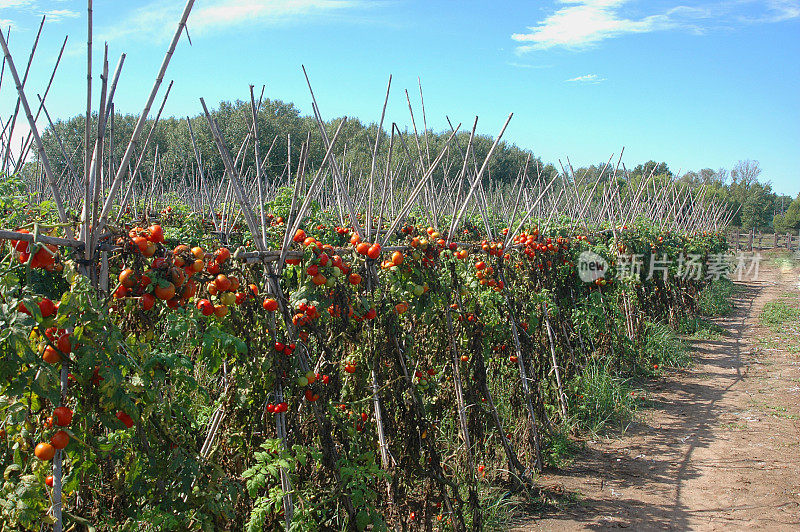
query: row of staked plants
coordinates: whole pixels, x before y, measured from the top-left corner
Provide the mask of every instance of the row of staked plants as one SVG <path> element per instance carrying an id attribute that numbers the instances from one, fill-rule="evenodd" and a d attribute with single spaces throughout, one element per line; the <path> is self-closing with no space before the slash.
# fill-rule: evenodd
<path id="1" fill-rule="evenodd" d="M 539 469 L 559 462 L 567 432 L 599 430 L 622 419 L 636 401 L 624 384 L 629 376 L 651 375 L 685 359 L 669 327 L 698 312 L 698 301 L 709 280 L 683 278 L 676 268 L 648 278 L 650 253 L 672 260 L 691 253 L 706 257 L 727 251 L 724 237 L 717 233 L 677 233 L 644 219 L 623 227 L 587 227 L 580 221 L 561 219 L 542 229 L 534 219 L 508 246 L 486 240 L 479 220 L 468 220 L 447 246 L 446 235 L 408 219 L 383 250 L 336 223 L 334 216 L 315 207 L 292 240 L 293 255 L 279 274 L 261 263 L 244 261 L 239 246 L 252 251 L 252 237 L 243 227 L 223 245 L 210 234 L 210 221 L 176 203 L 163 209 L 157 219 L 116 227 L 107 252 L 109 280 L 105 290 L 90 282 L 86 268 L 71 249 L 13 240 L 3 243 L 0 261 L 0 454 L 4 475 L 0 495 L 0 530 L 37 530 L 52 519 L 53 456 L 63 452 L 63 516 L 65 528 L 105 530 L 282 530 L 380 530 L 389 528 L 455 530 L 499 526 L 497 509 L 486 493 L 529 493 Z M 8 179 L 0 198 L 4 228 L 64 237 L 48 204 L 29 206 L 23 192 Z M 615 269 L 620 253 L 641 253 L 647 258 L 638 276 L 583 282 L 576 267 L 584 250 L 600 255 Z M 278 250 L 283 239 L 289 194 L 269 203 L 268 241 Z M 61 369 L 68 374 L 62 391 Z"/>

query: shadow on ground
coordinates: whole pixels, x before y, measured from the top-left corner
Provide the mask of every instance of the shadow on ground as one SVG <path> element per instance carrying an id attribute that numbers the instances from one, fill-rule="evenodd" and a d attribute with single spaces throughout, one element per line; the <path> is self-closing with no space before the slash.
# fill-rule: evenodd
<path id="1" fill-rule="evenodd" d="M 559 521 L 581 524 L 587 531 L 630 527 L 637 530 L 682 530 L 690 528 L 690 519 L 698 514 L 683 503 L 683 484 L 701 474 L 692 463 L 693 453 L 713 442 L 713 429 L 724 410 L 718 403 L 745 375 L 746 369 L 741 358 L 746 347 L 742 337 L 755 300 L 767 283 L 741 284 L 736 294 L 735 311 L 731 316 L 711 320 L 727 332 L 716 340 L 691 341 L 697 366 L 702 368 L 701 378 L 690 370 L 684 372 L 696 376 L 689 383 L 681 379 L 649 383 L 646 387 L 653 399 L 648 405 L 647 417 L 633 422 L 626 431 L 626 438 L 639 442 L 646 436 L 646 445 L 636 444 L 620 448 L 600 450 L 588 447 L 578 453 L 570 465 L 557 474 L 566 486 L 570 479 L 595 479 L 600 492 L 606 490 L 603 497 L 594 498 L 579 491 L 567 491 L 560 483 L 548 486 L 545 474 L 545 493 L 551 494 L 554 504 L 539 510 L 536 520 L 548 520 L 548 527 L 557 529 Z M 644 504 L 641 491 L 656 493 L 671 493 L 667 504 Z M 517 530 L 525 530 L 530 521 L 530 514 L 526 521 L 516 522 Z M 660 422 L 657 430 L 647 421 L 656 417 Z M 726 467 L 736 466 L 726 462 Z"/>

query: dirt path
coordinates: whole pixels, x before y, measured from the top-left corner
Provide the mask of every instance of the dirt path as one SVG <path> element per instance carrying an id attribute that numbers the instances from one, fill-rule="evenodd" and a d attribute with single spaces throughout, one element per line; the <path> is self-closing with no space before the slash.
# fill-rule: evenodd
<path id="1" fill-rule="evenodd" d="M 586 442 L 586 448 L 560 473 L 542 475 L 541 484 L 551 490 L 575 494 L 575 502 L 519 524 L 514 530 L 601 530 L 619 528 L 638 530 L 800 530 L 800 354 L 785 341 L 771 341 L 775 333 L 759 325 L 758 317 L 767 302 L 792 293 L 798 296 L 798 270 L 765 265 L 759 281 L 742 283 L 733 316 L 713 321 L 729 332 L 717 340 L 695 341 L 696 367 L 671 374 L 647 387 L 652 405 L 621 439 Z"/>

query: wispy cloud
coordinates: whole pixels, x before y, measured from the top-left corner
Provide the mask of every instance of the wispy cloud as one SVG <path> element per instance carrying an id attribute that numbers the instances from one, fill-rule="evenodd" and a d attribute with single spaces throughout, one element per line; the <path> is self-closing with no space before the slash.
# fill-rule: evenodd
<path id="1" fill-rule="evenodd" d="M 80 13 L 71 10 L 65 9 L 55 9 L 53 10 L 46 11 L 42 14 L 46 15 L 47 19 L 52 22 L 59 22 L 67 18 L 76 18 L 80 16 Z"/>
<path id="2" fill-rule="evenodd" d="M 522 63 L 512 61 L 507 63 L 508 65 L 516 68 L 533 69 L 538 69 L 551 68 L 552 65 L 536 65 L 532 64 Z"/>
<path id="3" fill-rule="evenodd" d="M 19 29 L 22 22 L 16 23 L 23 19 L 19 17 L 28 17 L 33 16 L 39 19 L 42 15 L 46 15 L 48 21 L 57 23 L 67 18 L 75 18 L 81 15 L 79 13 L 69 9 L 47 9 L 54 6 L 54 2 L 60 5 L 64 0 L 52 0 L 43 4 L 50 4 L 42 6 L 43 2 L 34 0 L 0 0 L 0 10 L 6 10 L 11 12 L 7 14 L 15 18 L 0 20 L 4 27 L 11 26 L 12 28 Z"/>
<path id="4" fill-rule="evenodd" d="M 328 16 L 368 5 L 362 0 L 199 0 L 195 5 L 187 23 L 191 36 L 228 30 L 236 27 L 274 25 L 292 22 L 310 17 Z M 124 36 L 135 35 L 159 38 L 166 38 L 171 35 L 182 10 L 182 3 L 163 2 L 163 0 L 157 0 L 149 4 L 133 10 L 128 18 L 103 34 L 107 40 Z"/>
<path id="5" fill-rule="evenodd" d="M 561 7 L 530 28 L 527 33 L 515 33 L 510 37 L 519 44 L 516 49 L 517 53 L 560 48 L 579 50 L 592 47 L 604 40 L 628 34 L 637 34 L 676 29 L 701 34 L 712 28 L 722 26 L 728 27 L 736 23 L 775 23 L 800 17 L 800 0 L 739 0 L 723 2 L 714 2 L 690 6 L 678 5 L 664 11 L 636 17 L 624 13 L 624 9 L 632 0 L 556 0 Z"/>
<path id="6" fill-rule="evenodd" d="M 191 21 L 196 31 L 200 32 L 217 28 L 223 28 L 243 24 L 253 24 L 274 23 L 305 16 L 345 10 L 358 6 L 360 2 L 351 0 L 218 0 L 201 7 L 192 17 Z"/>
<path id="7" fill-rule="evenodd" d="M 748 17 L 742 17 L 742 21 L 761 23 L 772 23 L 781 22 L 800 17 L 800 1 L 796 0 L 765 0 L 766 7 L 765 12 L 759 15 Z"/>
<path id="8" fill-rule="evenodd" d="M 29 6 L 33 4 L 33 0 L 0 0 L 0 9 L 5 9 L 20 8 Z"/>
<path id="9" fill-rule="evenodd" d="M 574 49 L 585 48 L 596 44 L 605 39 L 628 33 L 641 33 L 663 28 L 670 24 L 666 15 L 653 15 L 638 20 L 622 17 L 618 10 L 628 0 L 559 0 L 563 4 L 568 4 L 543 20 L 537 26 L 529 27 L 529 33 L 517 33 L 512 35 L 513 40 L 523 44 L 517 48 L 518 52 L 525 52 L 535 50 L 543 50 L 559 46 Z"/>
<path id="10" fill-rule="evenodd" d="M 580 76 L 565 80 L 565 82 L 579 83 L 588 84 L 597 84 L 607 80 L 601 77 L 596 74 L 587 74 Z"/>

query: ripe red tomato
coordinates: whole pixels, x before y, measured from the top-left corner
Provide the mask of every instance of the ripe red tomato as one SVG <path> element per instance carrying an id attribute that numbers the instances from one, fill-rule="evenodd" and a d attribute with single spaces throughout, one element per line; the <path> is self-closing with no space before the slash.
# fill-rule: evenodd
<path id="1" fill-rule="evenodd" d="M 202 299 L 197 302 L 197 307 L 201 312 L 205 316 L 209 316 L 214 313 L 214 307 L 212 303 L 207 299 Z"/>
<path id="2" fill-rule="evenodd" d="M 175 286 L 171 282 L 163 281 L 156 286 L 155 291 L 155 296 L 163 300 L 167 300 L 172 299 L 175 295 Z"/>
<path id="3" fill-rule="evenodd" d="M 53 487 L 54 482 L 54 478 L 53 475 L 48 475 L 45 480 L 45 482 L 46 486 L 51 487 Z"/>
<path id="4" fill-rule="evenodd" d="M 45 349 L 43 355 L 43 360 L 50 364 L 54 364 L 60 362 L 61 357 L 56 349 L 48 345 Z"/>
<path id="5" fill-rule="evenodd" d="M 53 419 L 56 424 L 60 426 L 69 426 L 72 420 L 73 416 L 73 412 L 69 407 L 61 406 L 54 409 L 53 414 Z"/>
<path id="6" fill-rule="evenodd" d="M 369 244 L 362 242 L 361 242 L 357 244 L 356 248 L 356 252 L 361 255 L 365 256 L 369 253 L 370 248 Z"/>
<path id="7" fill-rule="evenodd" d="M 143 310 L 148 310 L 152 309 L 155 304 L 156 299 L 152 294 L 148 293 L 144 293 L 141 297 L 140 301 L 140 305 Z"/>
<path id="8" fill-rule="evenodd" d="M 218 249 L 215 255 L 215 259 L 217 263 L 222 264 L 227 261 L 230 257 L 230 252 L 227 247 L 222 247 Z"/>
<path id="9" fill-rule="evenodd" d="M 137 247 L 140 253 L 144 254 L 148 251 L 148 247 L 151 243 L 145 238 L 140 236 L 137 236 L 132 239 L 134 243 Z"/>
<path id="10" fill-rule="evenodd" d="M 51 460 L 54 456 L 55 452 L 55 448 L 49 443 L 40 442 L 35 448 L 34 453 L 37 458 L 43 461 L 47 461 Z"/>
<path id="11" fill-rule="evenodd" d="M 69 442 L 69 435 L 64 430 L 59 430 L 52 436 L 50 442 L 52 446 L 56 449 L 64 449 Z"/>
<path id="12" fill-rule="evenodd" d="M 127 428 L 131 428 L 134 424 L 133 420 L 129 415 L 122 411 L 118 411 L 116 415 L 116 416 Z"/>
<path id="13" fill-rule="evenodd" d="M 370 246 L 367 252 L 367 256 L 371 259 L 376 259 L 380 256 L 381 250 L 381 246 L 377 243 L 371 246 Z"/>
<path id="14" fill-rule="evenodd" d="M 268 298 L 264 300 L 262 305 L 265 310 L 272 312 L 277 310 L 278 308 L 278 303 L 275 299 L 269 298 Z"/>
<path id="15" fill-rule="evenodd" d="M 216 285 L 218 290 L 222 292 L 227 291 L 231 286 L 231 281 L 227 276 L 223 274 L 218 274 L 214 282 Z"/>
<path id="16" fill-rule="evenodd" d="M 52 315 L 56 312 L 56 306 L 51 299 L 44 297 L 38 304 L 41 313 L 43 317 L 48 317 Z"/>
<path id="17" fill-rule="evenodd" d="M 132 288 L 136 282 L 135 278 L 135 274 L 133 270 L 129 268 L 125 268 L 119 275 L 119 280 L 120 284 L 126 288 Z"/>
<path id="18" fill-rule="evenodd" d="M 58 350 L 65 354 L 69 354 L 72 350 L 72 346 L 70 340 L 69 334 L 65 334 L 60 336 L 57 341 L 56 346 Z"/>
<path id="19" fill-rule="evenodd" d="M 164 241 L 164 236 L 162 226 L 155 224 L 148 227 L 149 236 L 149 240 L 154 243 L 160 243 Z"/>

